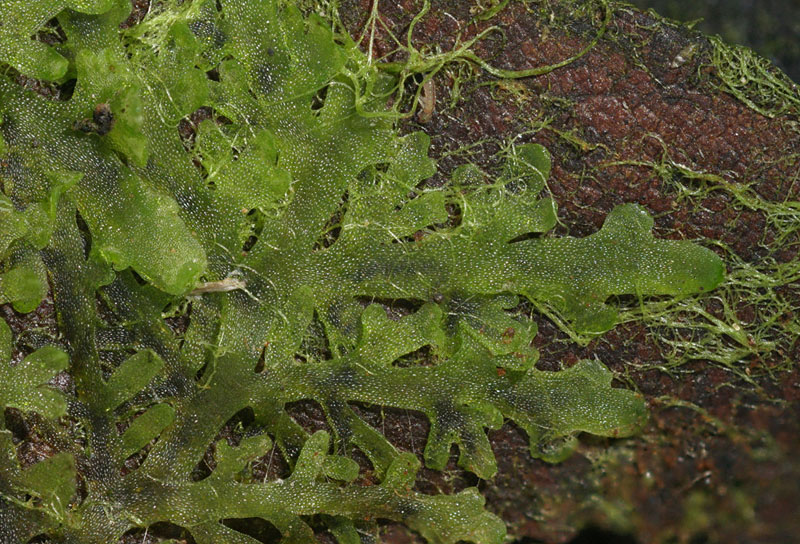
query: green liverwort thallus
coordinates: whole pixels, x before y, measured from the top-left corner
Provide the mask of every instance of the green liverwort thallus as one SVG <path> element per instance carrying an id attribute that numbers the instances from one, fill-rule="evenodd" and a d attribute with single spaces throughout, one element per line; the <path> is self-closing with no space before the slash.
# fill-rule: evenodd
<path id="1" fill-rule="evenodd" d="M 24 312 L 34 310 L 51 286 L 63 342 L 42 346 L 13 367 L 8 363 L 14 338 L 0 320 L 0 396 L 3 406 L 40 414 L 58 445 L 56 454 L 24 470 L 18 463 L 10 430 L 0 426 L 0 542 L 27 541 L 38 534 L 60 543 L 114 543 L 127 531 L 165 521 L 183 527 L 199 543 L 241 543 L 253 540 L 220 522 L 232 518 L 263 518 L 292 542 L 314 542 L 311 515 L 343 543 L 355 542 L 380 519 L 400 520 L 432 542 L 502 543 L 503 522 L 485 509 L 477 487 L 452 495 L 424 495 L 412 490 L 420 460 L 410 452 L 400 451 L 349 407 L 354 402 L 421 411 L 432 423 L 423 458 L 431 469 L 444 469 L 452 443 L 458 446 L 460 467 L 491 479 L 497 466 L 485 432 L 511 419 L 528 433 L 532 455 L 556 462 L 571 452 L 580 431 L 607 436 L 630 436 L 647 417 L 643 399 L 633 391 L 611 387 L 612 374 L 598 361 L 583 361 L 558 373 L 536 370 L 535 322 L 514 310 L 521 297 L 552 304 L 581 331 L 598 335 L 615 325 L 616 311 L 605 302 L 612 294 L 681 295 L 714 289 L 724 270 L 715 254 L 693 243 L 654 239 L 650 215 L 633 203 L 614 208 L 600 231 L 586 238 L 526 237 L 554 227 L 557 205 L 543 193 L 551 158 L 540 145 L 514 147 L 502 172 L 489 181 L 465 165 L 440 189 L 421 183 L 435 172 L 424 133 L 400 136 L 384 104 L 398 81 L 376 69 L 349 37 L 315 14 L 305 17 L 291 2 L 230 0 L 156 3 L 142 24 L 119 30 L 131 7 L 128 0 L 14 0 L 0 4 L 0 61 L 29 76 L 60 83 L 74 79 L 74 93 L 66 100 L 50 100 L 23 88 L 7 75 L 0 76 L 0 300 Z M 286 404 L 307 399 L 321 404 L 333 431 L 309 434 L 287 414 Z M 254 479 L 249 463 L 269 455 L 274 444 L 292 470 L 288 479 Z M 237 444 L 215 439 L 226 422 L 246 408 L 255 416 Z M 66 39 L 52 47 L 29 37 L 53 17 Z M 351 447 L 364 452 L 379 485 L 361 486 Z M 169 328 L 162 312 L 188 296 L 183 329 Z M 388 316 L 385 305 L 395 299 L 409 300 L 414 310 L 399 319 Z M 178 131 L 181 121 L 202 108 L 208 113 L 187 138 Z M 398 360 L 425 347 L 431 355 L 427 365 L 396 365 Z M 75 388 L 59 393 L 47 383 L 65 369 Z M 448 207 L 460 209 L 460 221 L 449 222 Z"/>

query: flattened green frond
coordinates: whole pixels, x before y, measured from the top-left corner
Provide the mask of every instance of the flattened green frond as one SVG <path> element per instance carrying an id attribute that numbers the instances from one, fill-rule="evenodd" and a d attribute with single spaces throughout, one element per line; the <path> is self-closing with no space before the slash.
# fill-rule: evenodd
<path id="1" fill-rule="evenodd" d="M 40 348 L 12 367 L 9 360 L 12 343 L 11 332 L 4 320 L 0 319 L 0 391 L 0 406 L 16 408 L 23 411 L 34 411 L 48 418 L 56 418 L 66 414 L 67 402 L 63 395 L 47 384 L 57 373 L 67 368 L 69 360 L 67 355 L 62 350 L 48 346 Z"/>
<path id="2" fill-rule="evenodd" d="M 0 302 L 32 312 L 51 288 L 65 350 L 42 346 L 14 367 L 9 362 L 12 337 L 0 320 L 0 403 L 51 418 L 70 414 L 69 430 L 52 430 L 62 451 L 21 471 L 8 432 L 0 428 L 0 515 L 21 542 L 39 535 L 55 542 L 116 543 L 126 532 L 164 523 L 180 526 L 199 543 L 253 543 L 232 519 L 272 525 L 285 542 L 313 542 L 320 523 L 343 544 L 355 544 L 385 518 L 403 523 L 432 543 L 500 544 L 505 537 L 504 523 L 487 509 L 476 487 L 446 496 L 414 492 L 418 468 L 445 469 L 455 444 L 460 466 L 487 480 L 498 467 L 487 433 L 510 418 L 528 434 L 532 455 L 555 463 L 570 454 L 579 433 L 624 437 L 637 431 L 648 415 L 641 395 L 611 386 L 612 374 L 599 361 L 582 361 L 559 372 L 539 371 L 531 306 L 554 308 L 580 332 L 597 336 L 616 325 L 613 295 L 685 295 L 712 290 L 722 279 L 724 268 L 716 254 L 691 242 L 656 239 L 650 215 L 634 202 L 614 208 L 599 231 L 582 239 L 553 235 L 558 209 L 546 186 L 552 160 L 539 144 L 508 145 L 494 174 L 469 163 L 455 167 L 448 182 L 436 177 L 427 134 L 398 134 L 396 97 L 410 82 L 365 53 L 336 24 L 284 0 L 155 1 L 142 21 L 126 31 L 119 28 L 131 9 L 128 0 L 12 1 L 0 5 L 0 61 L 32 77 L 60 82 L 74 78 L 74 94 L 50 101 L 23 88 L 7 74 L 0 77 Z M 383 431 L 359 415 L 363 405 L 415 411 L 429 418 L 430 430 L 421 458 L 392 444 Z M 306 429 L 293 416 L 298 402 L 322 409 L 330 430 Z M 30 38 L 54 17 L 63 33 L 54 47 Z M 61 394 L 47 384 L 68 364 L 74 393 Z M 466 45 L 452 59 L 477 59 Z"/>

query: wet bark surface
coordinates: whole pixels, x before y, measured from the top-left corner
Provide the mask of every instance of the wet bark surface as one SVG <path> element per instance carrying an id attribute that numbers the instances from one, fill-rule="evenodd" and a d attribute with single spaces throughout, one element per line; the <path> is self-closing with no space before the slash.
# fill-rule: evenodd
<path id="1" fill-rule="evenodd" d="M 678 187 L 707 187 L 712 175 L 734 188 L 744 185 L 765 204 L 800 200 L 800 134 L 796 114 L 767 118 L 721 90 L 709 58 L 712 45 L 703 35 L 626 7 L 615 7 L 603 37 L 585 56 L 547 74 L 515 80 L 498 80 L 469 62 L 452 62 L 434 77 L 431 115 L 410 117 L 401 124 L 404 131 L 424 130 L 432 138 L 431 153 L 440 166 L 430 184 L 442 184 L 454 168 L 469 161 L 490 173 L 499 166 L 502 147 L 509 143 L 543 143 L 551 152 L 554 167 L 547 185 L 559 205 L 558 235 L 586 236 L 598 230 L 609 211 L 617 204 L 636 201 L 655 217 L 657 237 L 702 240 L 729 262 L 731 254 L 754 266 L 768 258 L 779 264 L 798 260 L 799 231 L 773 220 L 769 206 L 748 206 L 737 198 L 737 190 L 697 190 L 693 196 Z M 670 342 L 681 336 L 673 325 L 630 321 L 581 347 L 551 320 L 529 309 L 539 325 L 540 369 L 556 370 L 586 358 L 597 358 L 619 375 L 619 386 L 637 389 L 648 399 L 652 417 L 641 435 L 625 440 L 582 438 L 577 454 L 555 466 L 530 457 L 525 433 L 511 424 L 489 434 L 500 471 L 490 482 L 457 468 L 455 449 L 445 472 L 422 469 L 415 488 L 422 493 L 451 493 L 477 484 L 491 509 L 506 522 L 511 537 L 529 542 L 568 542 L 587 526 L 604 527 L 642 542 L 790 542 L 800 530 L 800 438 L 800 340 L 778 333 L 796 327 L 800 298 L 797 280 L 774 288 L 785 307 L 774 312 L 742 299 L 731 310 L 720 295 L 701 301 L 707 315 L 723 321 L 732 314 L 744 325 L 775 317 L 774 348 L 727 365 L 704 357 L 672 365 Z M 587 46 L 602 26 L 604 14 L 600 4 L 577 7 L 566 2 L 512 2 L 488 20 L 476 20 L 482 9 L 474 2 L 437 0 L 415 26 L 410 42 L 421 52 L 448 51 L 493 25 L 501 29 L 474 43 L 473 52 L 497 68 L 520 70 L 561 62 Z M 355 405 L 357 412 L 401 449 L 421 455 L 430 425 L 421 413 Z M 400 0 L 380 3 L 371 43 L 374 56 L 401 62 L 407 57 L 389 33 L 405 44 L 406 33 L 423 2 Z M 41 334 L 55 339 L 58 328 L 50 298 L 34 312 L 21 316 L 5 304 L 0 310 L 17 338 L 14 362 L 39 346 Z M 6 422 L 14 428 L 23 467 L 50 455 L 53 447 L 18 413 L 7 411 Z M 353 37 L 361 36 L 373 3 L 367 0 L 342 0 L 341 18 Z M 291 414 L 308 430 L 328 427 L 321 409 L 313 401 L 292 405 Z M 396 543 L 421 540 L 397 524 L 386 524 L 382 540 Z M 136 0 L 129 26 L 142 18 L 150 4 Z M 285 465 L 278 456 L 262 473 L 280 474 Z M 360 481 L 374 484 L 366 459 L 357 457 L 364 468 Z M 360 43 L 366 49 L 371 42 L 369 32 Z M 693 178 L 685 172 L 702 172 L 706 178 Z M 420 81 L 408 80 L 410 93 Z"/>
<path id="2" fill-rule="evenodd" d="M 628 8 L 616 8 L 605 35 L 584 57 L 541 76 L 499 82 L 477 69 L 455 66 L 441 70 L 434 78 L 436 109 L 427 124 L 409 118 L 403 128 L 429 133 L 441 180 L 460 163 L 471 162 L 490 172 L 503 143 L 538 142 L 549 148 L 554 162 L 549 188 L 559 205 L 559 235 L 585 236 L 599 229 L 605 216 L 617 203 L 636 202 L 645 206 L 656 219 L 656 236 L 677 239 L 703 239 L 724 258 L 730 258 L 714 241 L 721 242 L 746 263 L 757 263 L 768 255 L 785 264 L 797 259 L 798 235 L 776 243 L 784 234 L 770 222 L 766 212 L 741 206 L 730 191 L 709 191 L 697 199 L 686 198 L 650 165 L 664 164 L 666 158 L 693 171 L 719 176 L 725 184 L 746 184 L 767 203 L 800 198 L 800 138 L 793 115 L 768 119 L 721 90 L 709 58 L 711 45 L 704 35 Z M 650 401 L 651 420 L 641 436 L 625 440 L 583 438 L 577 455 L 555 466 L 530 458 L 525 433 L 510 424 L 489 434 L 500 469 L 494 479 L 478 483 L 490 509 L 505 519 L 511 536 L 545 542 L 568 542 L 587 526 L 609 528 L 641 542 L 774 542 L 791 540 L 800 528 L 800 492 L 797 488 L 800 402 L 800 342 L 787 336 L 771 360 L 748 356 L 737 363 L 752 383 L 714 361 L 699 359 L 668 371 L 663 340 L 673 333 L 636 323 L 623 324 L 584 347 L 576 346 L 551 320 L 533 313 L 539 326 L 540 368 L 555 370 L 584 358 L 598 358 Z M 567 2 L 513 3 L 490 20 L 469 24 L 479 11 L 475 4 L 440 1 L 415 26 L 411 42 L 419 51 L 451 50 L 460 31 L 462 43 L 489 26 L 497 25 L 504 33 L 476 43 L 473 50 L 497 68 L 521 70 L 557 63 L 578 53 L 597 33 L 603 14 L 600 7 L 573 14 Z M 380 25 L 376 25 L 372 53 L 381 57 L 397 48 L 388 31 L 403 40 L 422 2 L 379 2 Z M 402 448 L 419 452 L 428 428 L 422 415 L 385 412 L 385 417 L 371 422 Z M 446 474 L 425 471 L 416 487 L 423 492 L 454 492 L 477 481 L 451 464 Z M 345 22 L 355 37 L 361 32 L 372 2 L 344 2 Z M 779 318 L 796 321 L 800 298 L 796 283 L 780 288 L 788 309 Z M 765 310 L 740 299 L 734 311 L 743 323 L 754 323 Z M 709 314 L 723 318 L 722 303 L 713 297 L 703 302 Z M 457 78 L 461 98 L 450 105 Z M 400 542 L 400 528 L 388 532 Z"/>

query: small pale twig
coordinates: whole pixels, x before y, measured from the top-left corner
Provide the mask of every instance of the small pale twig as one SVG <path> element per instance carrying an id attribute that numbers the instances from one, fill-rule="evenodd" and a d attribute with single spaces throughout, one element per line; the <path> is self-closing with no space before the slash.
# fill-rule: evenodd
<path id="1" fill-rule="evenodd" d="M 193 290 L 188 293 L 188 296 L 197 296 L 208 293 L 223 292 L 227 292 L 240 289 L 244 290 L 246 286 L 246 282 L 240 278 L 234 277 L 228 277 L 223 280 L 199 283 Z"/>

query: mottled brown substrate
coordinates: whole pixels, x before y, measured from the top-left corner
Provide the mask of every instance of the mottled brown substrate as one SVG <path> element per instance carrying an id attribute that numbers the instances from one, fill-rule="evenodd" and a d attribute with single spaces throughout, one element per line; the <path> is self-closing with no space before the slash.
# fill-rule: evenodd
<path id="1" fill-rule="evenodd" d="M 469 161 L 491 171 L 501 142 L 515 140 L 545 144 L 554 158 L 549 188 L 559 204 L 560 233 L 583 237 L 597 230 L 613 205 L 633 201 L 646 206 L 655 218 L 657 235 L 677 239 L 707 239 L 722 242 L 745 262 L 754 264 L 769 254 L 780 264 L 796 259 L 800 240 L 796 231 L 776 249 L 775 240 L 781 233 L 768 223 L 765 212 L 738 207 L 731 193 L 718 189 L 697 199 L 681 198 L 675 187 L 646 164 L 678 163 L 693 171 L 720 176 L 727 183 L 748 184 L 766 202 L 800 200 L 800 134 L 792 117 L 766 118 L 719 89 L 710 60 L 710 45 L 703 35 L 620 6 L 602 40 L 585 56 L 546 75 L 492 85 L 493 78 L 474 71 L 475 79 L 461 81 L 461 101 L 449 108 L 456 69 L 445 69 L 436 76 L 436 112 L 426 125 L 407 121 L 407 128 L 427 131 L 441 171 L 431 183 L 443 180 L 454 167 Z M 510 424 L 489 434 L 500 469 L 495 479 L 478 484 L 490 508 L 507 522 L 510 535 L 566 543 L 584 526 L 597 525 L 631 533 L 639 542 L 775 542 L 791 540 L 800 528 L 800 493 L 794 484 L 800 476 L 800 402 L 800 372 L 796 368 L 769 376 L 759 371 L 789 360 L 800 361 L 800 342 L 788 340 L 772 361 L 749 358 L 739 364 L 753 369 L 755 387 L 710 360 L 693 361 L 670 373 L 656 369 L 664 361 L 656 331 L 635 322 L 621 325 L 583 347 L 575 345 L 548 319 L 538 315 L 540 368 L 554 369 L 596 356 L 649 399 L 652 420 L 642 436 L 622 441 L 583 439 L 577 455 L 556 466 L 530 458 L 524 433 Z M 601 26 L 602 9 L 573 18 L 568 2 L 512 3 L 490 21 L 467 26 L 474 3 L 438 1 L 414 29 L 413 44 L 419 50 L 451 47 L 459 27 L 466 38 L 493 24 L 502 27 L 506 38 L 480 41 L 474 51 L 497 67 L 518 70 L 557 63 L 584 48 Z M 397 446 L 418 452 L 429 426 L 421 415 L 385 411 L 383 420 L 375 408 L 376 423 Z M 461 473 L 452 461 L 447 474 L 423 471 L 417 489 L 450 492 L 475 484 L 472 476 Z M 406 27 L 422 2 L 379 2 L 382 20 L 404 43 Z M 343 2 L 345 23 L 357 36 L 371 2 Z M 734 312 L 744 324 L 758 318 L 759 309 L 739 300 Z M 374 54 L 384 55 L 395 46 L 378 25 Z M 800 295 L 796 284 L 778 289 L 791 308 L 800 308 Z M 390 527 L 385 536 L 395 542 L 408 541 L 400 528 Z M 712 298 L 704 304 L 711 315 L 722 318 L 720 303 Z M 488 140 L 464 153 L 448 153 L 481 140 Z M 689 47 L 693 54 L 682 64 L 675 58 Z M 693 182 L 674 172 L 674 178 L 691 187 Z M 798 319 L 790 310 L 781 319 Z M 707 244 L 726 257 L 717 245 Z"/>

